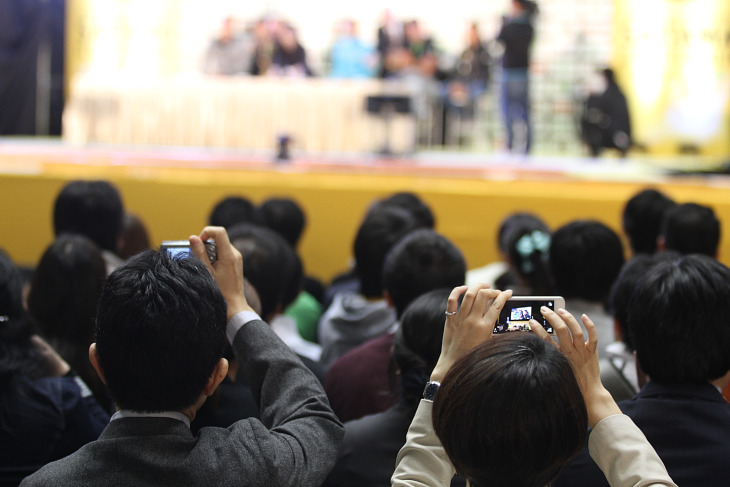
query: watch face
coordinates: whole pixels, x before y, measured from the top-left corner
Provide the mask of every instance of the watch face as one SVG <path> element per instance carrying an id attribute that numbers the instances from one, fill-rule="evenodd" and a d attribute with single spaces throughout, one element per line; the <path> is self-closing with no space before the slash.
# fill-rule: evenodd
<path id="1" fill-rule="evenodd" d="M 423 398 L 432 402 L 435 394 L 441 384 L 435 381 L 427 383 L 423 393 Z"/>

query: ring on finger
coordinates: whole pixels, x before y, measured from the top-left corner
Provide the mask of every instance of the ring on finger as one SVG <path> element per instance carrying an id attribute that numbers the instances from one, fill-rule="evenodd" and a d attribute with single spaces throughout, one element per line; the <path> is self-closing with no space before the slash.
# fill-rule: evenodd
<path id="1" fill-rule="evenodd" d="M 445 315 L 448 317 L 456 315 L 459 312 L 457 311 L 445 311 Z"/>

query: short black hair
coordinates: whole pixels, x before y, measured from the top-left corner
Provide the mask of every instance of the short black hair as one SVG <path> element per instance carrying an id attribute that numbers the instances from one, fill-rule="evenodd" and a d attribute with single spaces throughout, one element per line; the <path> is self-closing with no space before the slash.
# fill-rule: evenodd
<path id="1" fill-rule="evenodd" d="M 370 212 L 379 206 L 392 207 L 404 209 L 410 213 L 415 222 L 417 227 L 433 229 L 435 226 L 435 218 L 431 209 L 417 194 L 410 192 L 399 192 L 378 201 L 371 207 Z"/>
<path id="2" fill-rule="evenodd" d="M 391 298 L 399 318 L 410 303 L 420 295 L 432 290 L 442 288 L 452 288 L 464 284 L 466 271 L 466 262 L 459 249 L 445 237 L 430 229 L 419 229 L 411 232 L 394 245 L 386 257 L 383 270 L 384 286 Z"/>
<path id="3" fill-rule="evenodd" d="M 76 180 L 66 184 L 55 200 L 53 218 L 55 236 L 65 233 L 75 233 L 83 235 L 89 238 L 102 249 L 113 252 L 117 251 L 118 240 L 122 230 L 124 210 L 122 200 L 118 190 L 109 182 L 101 180 L 93 181 Z"/>
<path id="4" fill-rule="evenodd" d="M 680 254 L 670 251 L 653 254 L 637 254 L 625 263 L 612 287 L 607 304 L 607 308 L 621 329 L 622 333 L 622 340 L 631 351 L 634 347 L 628 318 L 629 312 L 629 306 L 637 284 L 655 264 L 662 261 L 676 259 Z"/>
<path id="5" fill-rule="evenodd" d="M 637 284 L 629 309 L 628 320 L 639 363 L 644 371 L 655 381 L 666 384 L 689 383 L 701 384 L 718 378 L 730 371 L 730 288 L 730 269 L 709 256 L 695 254 L 657 263 Z"/>
<path id="6" fill-rule="evenodd" d="M 712 208 L 693 203 L 685 203 L 669 209 L 664 216 L 660 233 L 664 236 L 666 250 L 674 250 L 683 254 L 704 254 L 712 257 L 716 256 L 720 238 L 720 223 Z"/>
<path id="7" fill-rule="evenodd" d="M 120 408 L 152 412 L 183 409 L 194 404 L 205 386 L 218 360 L 222 357 L 226 339 L 227 305 L 219 289 L 204 264 L 195 257 L 172 257 L 165 252 L 148 250 L 132 258 L 113 272 L 107 280 L 98 308 L 96 341 L 99 359 L 110 391 Z"/>
<path id="8" fill-rule="evenodd" d="M 478 487 L 547 486 L 558 474 L 561 468 L 583 448 L 587 437 L 587 409 L 569 360 L 553 345 L 531 333 L 515 333 L 501 336 L 483 343 L 457 361 L 447 373 L 434 399 L 433 410 L 433 427 L 457 472 L 466 477 L 471 485 Z"/>
<path id="9" fill-rule="evenodd" d="M 209 216 L 208 224 L 212 226 L 220 226 L 229 229 L 237 224 L 244 223 L 258 223 L 258 218 L 255 205 L 249 199 L 239 196 L 228 196 L 219 201 L 213 208 Z"/>
<path id="10" fill-rule="evenodd" d="M 602 223 L 588 220 L 578 220 L 565 225 L 554 232 L 550 247 L 550 263 L 557 290 L 566 298 L 575 298 L 603 302 L 607 299 L 612 285 L 619 273 L 624 262 L 623 246 L 619 237 L 614 231 Z"/>
<path id="11" fill-rule="evenodd" d="M 369 212 L 360 226 L 356 235 L 353 247 L 355 260 L 355 269 L 360 281 L 360 289 L 362 294 L 367 297 L 381 297 L 383 293 L 383 265 L 388 251 L 402 238 L 417 227 L 415 222 L 408 211 L 398 207 L 378 206 Z"/>
<path id="12" fill-rule="evenodd" d="M 444 314 L 446 310 L 447 302 L 451 289 L 443 288 L 425 293 L 414 300 L 406 309 L 401 318 L 399 327 L 394 336 L 393 351 L 393 358 L 401 373 L 404 401 L 415 408 L 420 400 L 424 385 L 427 381 L 440 356 L 445 320 Z"/>
<path id="13" fill-rule="evenodd" d="M 270 198 L 261 203 L 257 210 L 258 218 L 261 224 L 277 232 L 294 248 L 296 248 L 302 233 L 306 225 L 306 216 L 300 205 L 292 199 L 288 198 Z"/>
<path id="14" fill-rule="evenodd" d="M 630 246 L 634 254 L 644 253 L 651 254 L 655 253 L 657 249 L 657 241 L 665 212 L 676 205 L 674 201 L 663 193 L 655 189 L 649 188 L 641 191 L 629 199 L 624 208 L 622 216 L 623 229 L 629 241 Z"/>
<path id="15" fill-rule="evenodd" d="M 301 261 L 291 246 L 277 233 L 271 229 L 251 224 L 242 224 L 232 227 L 228 232 L 231 243 L 243 255 L 244 273 L 247 280 L 254 286 L 260 297 L 263 318 L 267 320 L 271 319 L 278 308 L 282 311 L 295 300 L 301 290 L 303 273 Z"/>

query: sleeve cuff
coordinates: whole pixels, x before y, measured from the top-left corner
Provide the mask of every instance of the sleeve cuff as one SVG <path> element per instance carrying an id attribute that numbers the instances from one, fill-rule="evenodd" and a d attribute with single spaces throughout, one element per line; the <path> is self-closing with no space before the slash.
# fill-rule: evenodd
<path id="1" fill-rule="evenodd" d="M 232 317 L 227 324 L 226 333 L 229 342 L 232 346 L 235 337 L 239 330 L 246 324 L 252 321 L 261 320 L 260 316 L 256 313 L 252 311 L 242 311 Z"/>

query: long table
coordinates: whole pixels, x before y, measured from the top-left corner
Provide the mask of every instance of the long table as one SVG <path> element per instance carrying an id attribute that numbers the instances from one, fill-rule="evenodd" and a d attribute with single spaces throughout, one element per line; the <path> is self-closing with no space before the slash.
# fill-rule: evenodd
<path id="1" fill-rule="evenodd" d="M 365 108 L 367 96 L 384 94 L 405 95 L 405 87 L 376 80 L 293 79 L 246 77 L 182 77 L 168 80 L 125 77 L 97 77 L 88 75 L 76 78 L 72 85 L 63 120 L 64 139 L 77 143 L 97 143 L 238 148 L 276 150 L 278 138 L 283 135 L 290 136 L 293 149 L 311 152 L 371 152 L 380 149 L 385 139 L 385 124 L 383 118 L 367 113 Z M 412 117 L 396 115 L 389 130 L 392 150 L 406 151 L 412 148 L 415 126 Z"/>

